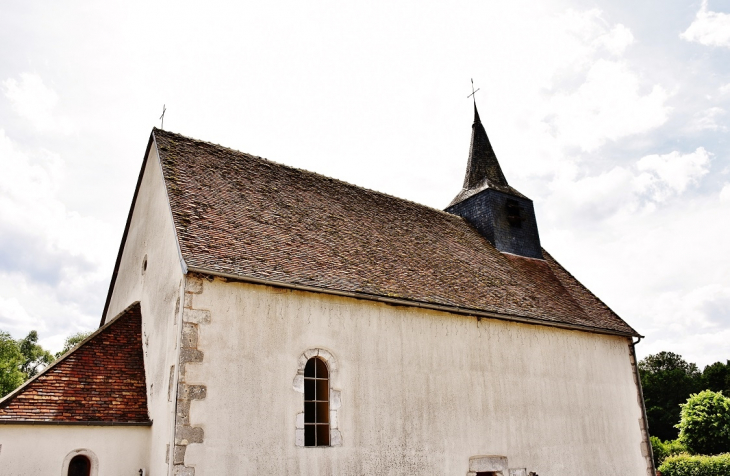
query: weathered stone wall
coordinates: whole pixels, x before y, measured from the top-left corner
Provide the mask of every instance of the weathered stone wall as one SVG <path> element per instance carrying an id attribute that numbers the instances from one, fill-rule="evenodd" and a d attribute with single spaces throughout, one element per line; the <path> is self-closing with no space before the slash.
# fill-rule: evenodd
<path id="1" fill-rule="evenodd" d="M 204 432 L 202 427 L 190 425 L 190 407 L 192 402 L 206 398 L 206 385 L 188 383 L 186 371 L 189 364 L 201 363 L 204 359 L 204 353 L 198 349 L 199 325 L 210 324 L 210 311 L 203 309 L 195 309 L 193 301 L 195 297 L 203 292 L 203 281 L 199 277 L 188 275 L 186 279 L 184 301 L 182 332 L 179 357 L 179 372 L 178 376 L 173 461 L 175 476 L 194 476 L 195 468 L 185 466 L 185 456 L 188 445 L 204 443 Z"/>
<path id="2" fill-rule="evenodd" d="M 143 426 L 128 426 L 122 427 L 106 426 L 2 424 L 0 428 L 0 473 L 4 476 L 50 476 L 61 475 L 64 462 L 74 451 L 83 450 L 82 454 L 93 453 L 98 463 L 98 471 L 91 476 L 130 476 L 139 475 L 139 469 L 144 469 L 150 474 L 148 466 L 151 428 Z"/>
<path id="3" fill-rule="evenodd" d="M 197 476 L 227 474 L 249 475 L 270 474 L 330 475 L 394 474 L 465 475 L 470 471 L 470 457 L 481 455 L 506 456 L 508 468 L 523 468 L 541 475 L 581 476 L 646 475 L 642 433 L 638 423 L 641 416 L 626 338 L 490 320 L 251 284 L 229 283 L 219 278 L 201 281 L 201 292 L 193 295 L 191 309 L 198 318 L 193 355 L 202 355 L 186 362 L 180 394 L 187 388 L 204 389 L 204 398 L 190 398 L 181 427 L 200 432 L 202 440 L 188 440 L 181 467 Z M 337 426 L 340 446 L 317 448 L 297 446 L 297 415 L 303 411 L 303 397 L 291 380 L 297 375 L 303 351 L 324 349 L 336 358 L 336 371 L 331 374 L 330 387 L 339 391 Z"/>

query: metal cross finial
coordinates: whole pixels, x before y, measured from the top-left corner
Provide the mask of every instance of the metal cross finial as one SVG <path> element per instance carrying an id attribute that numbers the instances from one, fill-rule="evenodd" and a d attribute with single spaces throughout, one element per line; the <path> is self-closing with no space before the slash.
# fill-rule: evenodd
<path id="1" fill-rule="evenodd" d="M 160 115 L 161 123 L 161 129 L 164 129 L 164 117 L 166 110 L 166 108 L 164 104 L 163 105 L 163 109 L 161 117 Z"/>
<path id="2" fill-rule="evenodd" d="M 475 103 L 475 93 L 481 89 L 479 88 L 478 87 L 475 91 L 474 88 L 473 77 L 471 80 L 472 88 L 472 92 L 471 94 L 467 96 L 467 98 L 472 97 Z"/>

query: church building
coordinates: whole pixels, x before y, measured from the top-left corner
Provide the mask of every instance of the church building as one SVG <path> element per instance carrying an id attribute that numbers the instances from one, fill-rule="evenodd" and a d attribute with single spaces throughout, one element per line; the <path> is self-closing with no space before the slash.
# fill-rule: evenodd
<path id="1" fill-rule="evenodd" d="M 115 476 L 307 475 L 313 476 L 410 475 L 498 476 L 654 476 L 634 346 L 639 334 L 579 282 L 541 247 L 533 202 L 508 184 L 475 107 L 470 151 L 463 188 L 443 211 L 160 129 L 152 129 L 98 329 L 82 343 L 0 401 L 0 473 L 4 475 Z"/>

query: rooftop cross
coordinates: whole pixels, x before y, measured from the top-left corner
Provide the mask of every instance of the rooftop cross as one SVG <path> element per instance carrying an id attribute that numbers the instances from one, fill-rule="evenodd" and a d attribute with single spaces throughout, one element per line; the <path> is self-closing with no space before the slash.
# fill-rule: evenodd
<path id="1" fill-rule="evenodd" d="M 481 89 L 479 88 L 478 87 L 475 91 L 474 88 L 473 77 L 471 80 L 472 88 L 472 92 L 471 94 L 467 96 L 467 98 L 472 97 L 475 104 L 475 93 Z"/>
<path id="2" fill-rule="evenodd" d="M 163 109 L 161 117 L 160 115 L 161 123 L 161 129 L 164 129 L 164 117 L 166 110 L 166 108 L 164 104 L 163 105 Z"/>

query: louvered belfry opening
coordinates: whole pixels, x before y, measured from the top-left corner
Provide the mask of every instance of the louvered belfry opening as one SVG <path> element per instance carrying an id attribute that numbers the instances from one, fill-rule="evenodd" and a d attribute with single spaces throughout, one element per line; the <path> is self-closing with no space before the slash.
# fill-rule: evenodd
<path id="1" fill-rule="evenodd" d="M 310 358 L 305 366 L 304 375 L 304 412 L 305 446 L 330 446 L 329 400 L 329 374 L 326 363 L 318 357 Z"/>

